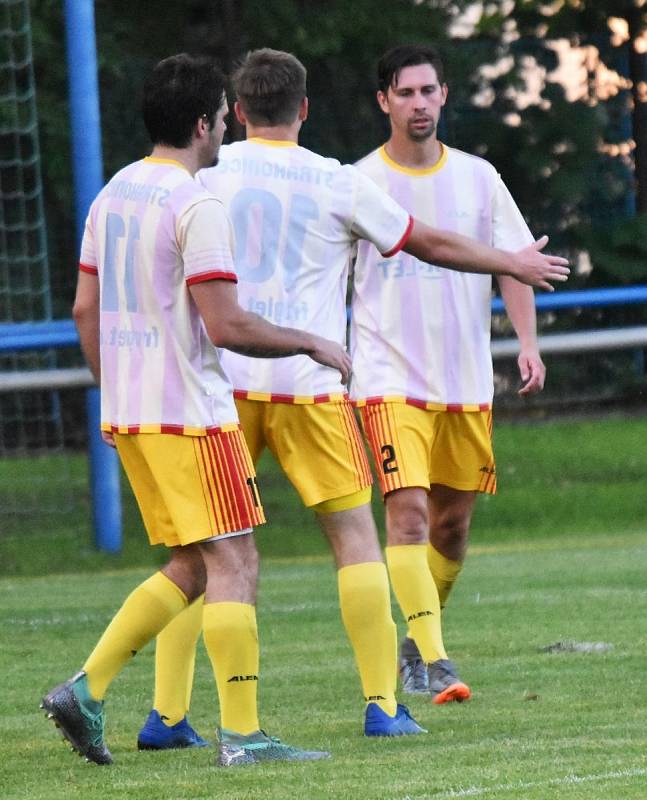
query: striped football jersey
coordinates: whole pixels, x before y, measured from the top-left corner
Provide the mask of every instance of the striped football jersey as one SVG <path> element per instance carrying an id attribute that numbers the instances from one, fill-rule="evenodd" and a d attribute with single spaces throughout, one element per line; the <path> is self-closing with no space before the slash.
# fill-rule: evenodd
<path id="1" fill-rule="evenodd" d="M 463 273 L 425 263 L 403 252 L 386 258 L 371 243 L 362 241 L 359 245 L 354 274 L 351 321 L 351 352 L 353 363 L 351 399 L 359 405 L 383 400 L 409 403 L 432 409 L 468 410 L 489 409 L 493 394 L 493 373 L 490 351 L 491 275 Z M 520 212 L 493 166 L 484 160 L 442 145 L 442 156 L 431 169 L 406 169 L 390 159 L 383 146 L 358 162 L 357 167 L 417 219 L 433 227 L 453 231 L 495 247 L 513 251 L 525 247 L 534 240 Z"/>
<path id="2" fill-rule="evenodd" d="M 306 330 L 344 344 L 346 336 L 346 301 L 348 269 L 354 244 L 360 237 L 370 240 L 380 253 L 393 254 L 402 246 L 411 228 L 409 215 L 354 167 L 320 156 L 292 142 L 252 139 L 221 147 L 218 166 L 200 171 L 195 178 L 224 203 L 231 219 L 235 236 L 235 266 L 239 278 L 238 295 L 241 306 L 275 324 Z M 339 373 L 302 355 L 262 361 L 228 352 L 223 354 L 223 365 L 234 386 L 237 397 L 278 402 L 307 403 L 329 401 L 344 397 Z"/>
<path id="3" fill-rule="evenodd" d="M 222 369 L 218 350 L 211 343 L 189 291 L 191 284 L 216 278 L 236 281 L 230 226 L 223 205 L 197 184 L 181 163 L 148 157 L 123 168 L 105 186 L 91 205 L 82 242 L 80 270 L 99 275 L 100 301 L 101 415 L 103 429 L 124 433 L 157 432 L 197 435 L 238 426 L 231 384 Z"/>

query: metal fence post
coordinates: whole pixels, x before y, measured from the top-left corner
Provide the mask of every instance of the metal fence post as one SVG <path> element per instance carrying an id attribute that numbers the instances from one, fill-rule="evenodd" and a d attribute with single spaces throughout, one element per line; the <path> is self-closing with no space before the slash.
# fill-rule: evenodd
<path id="1" fill-rule="evenodd" d="M 86 217 L 91 203 L 102 187 L 103 177 L 94 13 L 94 0 L 65 0 L 66 33 L 73 168 L 76 204 L 77 243 L 80 247 Z M 89 455 L 95 538 L 98 549 L 117 553 L 121 548 L 121 505 L 118 457 L 103 441 L 99 431 L 100 413 L 99 390 L 89 389 L 87 395 Z"/>

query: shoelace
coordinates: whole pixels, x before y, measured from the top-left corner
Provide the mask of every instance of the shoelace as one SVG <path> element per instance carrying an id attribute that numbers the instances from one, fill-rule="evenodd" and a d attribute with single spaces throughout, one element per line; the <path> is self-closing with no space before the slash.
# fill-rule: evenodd
<path id="1" fill-rule="evenodd" d="M 403 675 L 403 679 L 406 681 L 412 680 L 416 684 L 420 683 L 425 685 L 427 682 L 427 665 L 421 660 L 417 659 L 407 663 L 402 667 Z"/>
<path id="2" fill-rule="evenodd" d="M 89 711 L 80 704 L 80 708 L 83 715 L 86 719 L 89 727 L 92 733 L 92 737 L 90 739 L 90 744 L 94 747 L 99 748 L 103 743 L 104 713 L 101 709 L 96 715 Z"/>
<path id="3" fill-rule="evenodd" d="M 262 729 L 260 729 L 260 732 L 269 742 L 277 744 L 281 744 L 281 741 L 279 737 L 274 736 L 270 736 Z"/>

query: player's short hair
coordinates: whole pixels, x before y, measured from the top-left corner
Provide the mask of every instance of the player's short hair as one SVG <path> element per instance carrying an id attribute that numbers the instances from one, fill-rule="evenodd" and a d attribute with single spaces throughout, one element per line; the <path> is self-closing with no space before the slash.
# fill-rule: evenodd
<path id="1" fill-rule="evenodd" d="M 397 87 L 401 70 L 407 67 L 429 64 L 435 69 L 438 80 L 441 85 L 445 83 L 443 62 L 438 51 L 433 46 L 423 45 L 401 45 L 387 51 L 380 59 L 377 67 L 378 87 L 385 95 L 389 87 Z"/>
<path id="2" fill-rule="evenodd" d="M 265 48 L 249 52 L 233 75 L 233 88 L 243 111 L 252 124 L 272 126 L 292 124 L 297 117 L 300 105 L 306 94 L 306 69 L 298 59 L 290 53 Z"/>
<path id="3" fill-rule="evenodd" d="M 184 148 L 189 146 L 196 123 L 202 117 L 206 117 L 211 127 L 215 125 L 215 118 L 225 99 L 226 79 L 214 61 L 205 57 L 194 57 L 183 53 L 166 58 L 158 63 L 145 81 L 143 93 L 143 120 L 152 143 Z"/>

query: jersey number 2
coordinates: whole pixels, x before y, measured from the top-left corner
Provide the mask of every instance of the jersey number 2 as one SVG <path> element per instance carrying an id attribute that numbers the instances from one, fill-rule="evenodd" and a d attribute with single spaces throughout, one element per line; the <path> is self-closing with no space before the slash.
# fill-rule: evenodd
<path id="1" fill-rule="evenodd" d="M 381 453 L 383 457 L 382 466 L 384 474 L 396 473 L 399 469 L 396 462 L 396 455 L 393 445 L 388 444 L 381 447 Z"/>

